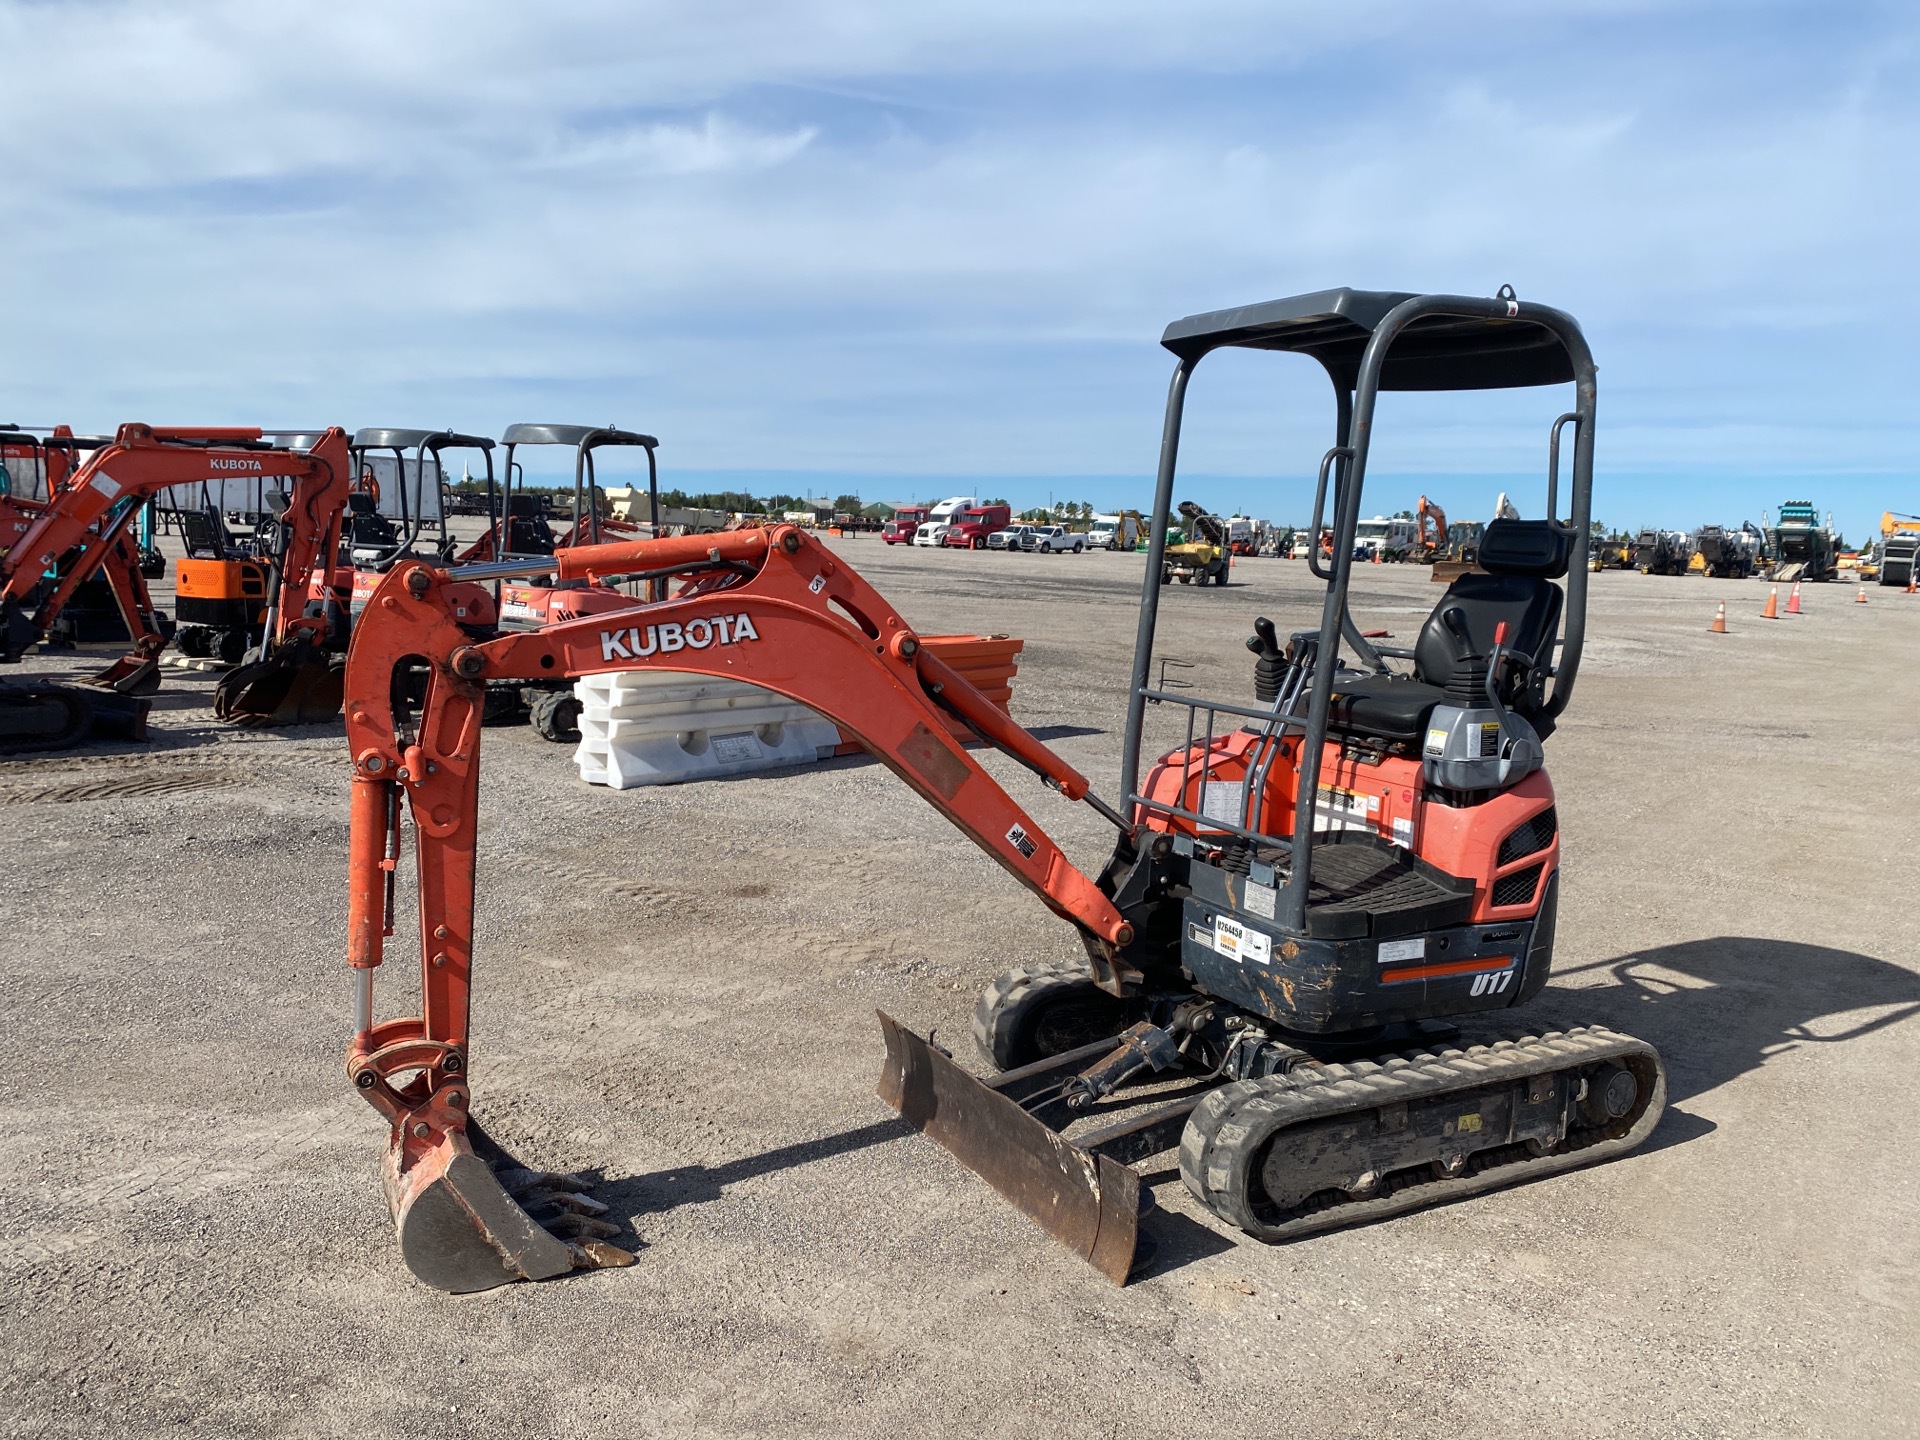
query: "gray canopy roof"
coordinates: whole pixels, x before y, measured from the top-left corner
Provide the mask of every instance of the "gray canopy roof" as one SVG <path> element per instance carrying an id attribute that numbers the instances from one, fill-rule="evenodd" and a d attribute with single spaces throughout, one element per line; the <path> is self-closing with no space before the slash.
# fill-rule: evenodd
<path id="1" fill-rule="evenodd" d="M 1186 317 L 1167 326 L 1161 344 L 1189 362 L 1214 349 L 1227 346 L 1298 352 L 1319 360 L 1340 387 L 1351 390 L 1355 385 L 1363 353 L 1374 330 L 1399 303 L 1416 297 L 1413 292 L 1380 292 L 1341 288 Z M 1382 390 L 1460 390 L 1557 384 L 1573 380 L 1573 363 L 1560 339 L 1549 328 L 1522 317 L 1426 316 L 1414 321 L 1396 337 L 1382 369 Z"/>

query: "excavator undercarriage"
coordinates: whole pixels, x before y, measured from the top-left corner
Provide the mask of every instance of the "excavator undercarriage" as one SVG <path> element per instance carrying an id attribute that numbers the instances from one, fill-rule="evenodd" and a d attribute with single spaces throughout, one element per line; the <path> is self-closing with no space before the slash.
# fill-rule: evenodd
<path id="1" fill-rule="evenodd" d="M 1178 356 L 1146 564 L 1118 807 L 927 650 L 899 614 L 827 547 L 793 526 L 557 549 L 552 555 L 450 567 L 405 560 L 380 579 L 354 632 L 344 702 L 353 773 L 348 962 L 356 980 L 350 1079 L 390 1125 L 385 1187 L 408 1265 L 424 1282 L 456 1292 L 633 1260 L 579 1179 L 530 1168 L 488 1141 L 472 1119 L 470 1007 L 480 755 L 489 688 L 648 668 L 730 677 L 809 705 L 840 725 L 1076 931 L 1085 965 L 1013 968 L 986 990 L 976 1011 L 976 1036 L 999 1076 L 981 1081 L 928 1039 L 883 1014 L 882 1098 L 1117 1284 L 1137 1270 L 1144 1187 L 1133 1162 L 1171 1151 L 1196 1202 L 1259 1240 L 1284 1241 L 1608 1159 L 1641 1144 L 1663 1113 L 1661 1060 L 1644 1042 L 1593 1027 L 1518 1027 L 1495 1014 L 1535 1000 L 1552 969 L 1560 880 L 1559 823 L 1541 749 L 1569 700 L 1583 642 L 1587 569 L 1568 563 L 1590 520 L 1594 366 L 1571 317 L 1514 299 L 1334 291 L 1176 322 L 1162 342 Z M 1340 406 L 1336 443 L 1322 463 L 1311 531 L 1334 541 L 1307 563 L 1328 587 L 1319 625 L 1281 640 L 1271 622 L 1255 622 L 1253 702 L 1201 699 L 1150 683 L 1184 387 L 1197 360 L 1221 344 L 1307 353 L 1332 374 Z M 1573 382 L 1577 407 L 1554 422 L 1545 520 L 1487 525 L 1476 572 L 1456 577 L 1408 650 L 1377 649 L 1353 622 L 1346 600 L 1373 407 L 1379 389 L 1468 389 Z M 1116 826 L 1115 851 L 1096 876 L 1081 872 L 948 729 L 949 718 Z M 524 575 L 566 581 L 644 581 L 669 597 L 513 634 L 474 622 L 478 586 Z M 420 952 L 420 1013 L 377 1019 L 374 978 L 395 925 L 394 895 L 406 833 L 413 836 Z M 1185 717 L 1185 740 L 1140 773 L 1147 709 Z M 1558 441 L 1574 425 L 1570 513 L 1558 515 Z"/>

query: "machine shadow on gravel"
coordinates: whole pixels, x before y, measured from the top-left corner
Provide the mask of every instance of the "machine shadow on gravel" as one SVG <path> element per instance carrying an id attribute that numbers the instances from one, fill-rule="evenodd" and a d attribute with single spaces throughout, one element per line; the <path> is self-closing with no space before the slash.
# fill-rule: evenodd
<path id="1" fill-rule="evenodd" d="M 726 1186 L 912 1136 L 916 1133 L 904 1120 L 891 1118 L 826 1136 L 804 1140 L 714 1166 L 688 1165 L 617 1180 L 606 1180 L 596 1189 L 597 1196 L 617 1211 L 636 1220 L 687 1205 L 710 1203 L 723 1197 Z"/>
<path id="2" fill-rule="evenodd" d="M 914 1136 L 919 1133 L 903 1120 L 896 1117 L 814 1139 L 801 1141 L 713 1166 L 689 1165 L 616 1180 L 594 1171 L 595 1195 L 623 1217 L 637 1234 L 645 1217 L 689 1205 L 705 1204 L 721 1199 L 729 1185 Z M 1136 1280 L 1158 1276 L 1237 1248 L 1236 1239 L 1181 1214 L 1157 1208 L 1143 1220 L 1143 1231 L 1152 1237 L 1154 1256 L 1136 1272 Z M 1143 1177 L 1150 1183 L 1177 1177 L 1177 1171 Z"/>
<path id="3" fill-rule="evenodd" d="M 1670 1107 L 1711 1091 L 1791 1050 L 1850 1042 L 1913 1018 L 1920 1010 L 1920 975 L 1881 959 L 1823 946 L 1745 937 L 1718 937 L 1635 951 L 1606 961 L 1556 970 L 1557 977 L 1605 978 L 1613 983 L 1544 994 L 1534 1008 L 1549 1016 L 1557 1003 L 1577 998 L 1582 1016 L 1644 1037 L 1662 1052 L 1669 1070 L 1669 1111 L 1649 1148 L 1676 1143 L 1712 1129 L 1711 1123 L 1676 1112 Z"/>

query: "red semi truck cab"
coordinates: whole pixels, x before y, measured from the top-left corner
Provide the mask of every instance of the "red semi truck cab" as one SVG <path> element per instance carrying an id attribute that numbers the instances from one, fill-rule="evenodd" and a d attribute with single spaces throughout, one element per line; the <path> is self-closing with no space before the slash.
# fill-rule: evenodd
<path id="1" fill-rule="evenodd" d="M 945 546 L 975 549 L 986 549 L 988 536 L 1009 526 L 1011 522 L 1011 511 L 1009 505 L 985 505 L 968 508 L 955 517 L 944 539 Z"/>
<path id="2" fill-rule="evenodd" d="M 896 511 L 893 518 L 882 527 L 881 537 L 887 544 L 902 543 L 912 544 L 918 526 L 929 517 L 930 507 L 922 506 L 902 507 Z"/>

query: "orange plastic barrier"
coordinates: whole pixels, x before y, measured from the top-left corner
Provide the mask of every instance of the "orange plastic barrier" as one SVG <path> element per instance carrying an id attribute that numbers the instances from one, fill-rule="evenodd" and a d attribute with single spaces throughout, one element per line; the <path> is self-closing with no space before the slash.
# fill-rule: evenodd
<path id="1" fill-rule="evenodd" d="M 1023 640 L 1004 635 L 921 635 L 919 640 L 929 653 L 946 663 L 1003 711 L 1010 705 L 1012 683 L 1018 669 L 1018 657 L 1024 647 Z M 973 733 L 955 719 L 947 717 L 947 727 L 956 737 L 973 740 Z M 862 753 L 864 748 L 843 733 L 838 754 Z"/>

